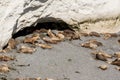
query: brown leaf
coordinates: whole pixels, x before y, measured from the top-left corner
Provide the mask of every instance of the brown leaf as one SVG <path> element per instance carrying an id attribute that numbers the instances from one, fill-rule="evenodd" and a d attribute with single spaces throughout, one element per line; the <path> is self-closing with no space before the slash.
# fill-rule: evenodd
<path id="1" fill-rule="evenodd" d="M 96 54 L 96 59 L 104 61 L 107 61 L 107 57 L 102 54 L 103 53 L 100 53 Z"/>
<path id="2" fill-rule="evenodd" d="M 16 59 L 15 58 L 8 56 L 4 55 L 0 55 L 0 61 L 8 61 Z"/>
<path id="3" fill-rule="evenodd" d="M 116 66 L 115 69 L 119 71 L 120 71 L 120 67 Z"/>
<path id="4" fill-rule="evenodd" d="M 40 37 L 39 38 L 39 34 L 33 34 L 32 37 L 27 37 L 24 39 L 24 43 L 30 43 L 34 44 Z"/>
<path id="5" fill-rule="evenodd" d="M 0 72 L 1 72 L 5 73 L 10 71 L 9 67 L 7 66 L 9 65 L 3 64 L 5 65 L 0 65 Z"/>
<path id="6" fill-rule="evenodd" d="M 94 54 L 96 59 L 104 61 L 107 61 L 107 58 L 112 58 L 112 56 L 106 53 L 101 51 L 99 51 L 91 53 Z"/>
<path id="7" fill-rule="evenodd" d="M 44 36 L 43 40 L 48 43 L 57 44 L 59 42 L 55 40 L 54 41 L 52 37 L 52 39 L 46 38 Z"/>
<path id="8" fill-rule="evenodd" d="M 47 33 L 50 38 L 52 38 L 56 37 L 54 33 L 53 35 L 53 32 L 49 29 Z"/>
<path id="9" fill-rule="evenodd" d="M 102 65 L 97 68 L 100 68 L 101 70 L 105 70 L 109 67 L 106 65 Z"/>
<path id="10" fill-rule="evenodd" d="M 41 80 L 41 78 L 17 78 L 14 80 Z"/>
<path id="11" fill-rule="evenodd" d="M 115 59 L 114 62 L 113 60 L 111 64 L 115 65 L 120 66 L 120 58 Z"/>
<path id="12" fill-rule="evenodd" d="M 51 45 L 45 44 L 37 44 L 35 45 L 39 46 L 44 49 L 51 49 L 53 47 Z"/>
<path id="13" fill-rule="evenodd" d="M 97 45 L 97 46 L 101 46 L 104 45 L 100 42 L 94 39 L 90 39 L 92 40 L 89 40 L 89 42 Z"/>
<path id="14" fill-rule="evenodd" d="M 115 33 L 103 33 L 104 37 L 105 40 L 110 38 L 112 37 L 116 37 L 119 36 Z"/>
<path id="15" fill-rule="evenodd" d="M 44 80 L 52 80 L 54 79 L 47 78 Z"/>
<path id="16" fill-rule="evenodd" d="M 76 31 L 75 33 L 74 31 L 74 35 L 72 37 L 73 41 L 75 39 L 80 39 L 80 33 Z"/>
<path id="17" fill-rule="evenodd" d="M 86 48 L 95 49 L 99 46 L 100 46 L 104 45 L 102 43 L 97 41 L 93 39 L 94 40 L 89 40 L 89 41 L 81 44 L 81 46 Z"/>
<path id="18" fill-rule="evenodd" d="M 64 35 L 66 39 L 71 40 L 80 39 L 80 33 L 76 31 L 68 30 L 64 30 L 63 35 Z"/>
<path id="19" fill-rule="evenodd" d="M 64 40 L 65 36 L 63 34 L 59 33 L 55 35 L 61 40 Z"/>
<path id="20" fill-rule="evenodd" d="M 81 46 L 86 48 L 95 49 L 97 48 L 97 45 L 92 43 L 85 43 L 81 44 Z"/>
<path id="21" fill-rule="evenodd" d="M 33 48 L 25 46 L 21 46 L 21 47 L 18 52 L 27 53 L 32 53 L 36 50 Z"/>
<path id="22" fill-rule="evenodd" d="M 100 37 L 100 34 L 96 32 L 90 32 L 89 35 L 92 36 Z"/>
<path id="23" fill-rule="evenodd" d="M 16 47 L 17 41 L 16 43 L 15 39 L 11 38 L 13 39 L 10 39 L 8 43 L 8 47 L 6 48 L 13 49 Z"/>
<path id="24" fill-rule="evenodd" d="M 81 36 L 85 36 L 86 37 L 90 35 L 87 33 L 80 33 Z"/>
<path id="25" fill-rule="evenodd" d="M 115 54 L 114 55 L 118 58 L 120 58 L 120 52 L 115 52 Z"/>

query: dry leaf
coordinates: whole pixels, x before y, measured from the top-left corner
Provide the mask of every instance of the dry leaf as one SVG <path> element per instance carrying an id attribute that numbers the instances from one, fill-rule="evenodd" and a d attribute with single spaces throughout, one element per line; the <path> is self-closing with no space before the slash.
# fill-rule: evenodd
<path id="1" fill-rule="evenodd" d="M 6 48 L 2 50 L 0 50 L 0 53 L 5 53 L 11 51 L 7 48 Z M 7 49 L 7 50 L 6 51 L 6 49 Z"/>
<path id="2" fill-rule="evenodd" d="M 52 40 L 53 38 L 52 39 L 46 38 L 44 36 L 43 40 L 48 43 L 57 44 L 59 42 L 55 40 Z"/>
<path id="3" fill-rule="evenodd" d="M 64 30 L 63 34 L 65 37 L 65 38 L 69 40 L 80 39 L 80 33 L 76 31 L 77 32 L 70 30 Z"/>
<path id="4" fill-rule="evenodd" d="M 84 43 L 82 44 L 81 45 L 81 46 L 86 48 L 95 49 L 97 48 L 97 45 L 96 44 L 88 43 Z"/>
<path id="5" fill-rule="evenodd" d="M 11 50 L 16 48 L 17 41 L 14 41 L 16 40 L 12 38 L 12 39 L 9 40 L 8 43 L 7 47 L 5 49 L 1 50 L 0 51 L 2 53 L 6 53 L 10 51 Z"/>
<path id="6" fill-rule="evenodd" d="M 99 46 L 100 46 L 104 45 L 102 43 L 97 41 L 93 39 L 94 40 L 89 40 L 88 42 L 84 43 L 81 44 L 81 46 L 86 48 L 95 49 Z"/>
<path id="7" fill-rule="evenodd" d="M 41 80 L 41 78 L 17 78 L 14 80 Z"/>
<path id="8" fill-rule="evenodd" d="M 80 33 L 80 36 L 85 36 L 86 37 L 90 35 L 87 33 Z"/>
<path id="9" fill-rule="evenodd" d="M 26 53 L 32 53 L 36 50 L 33 48 L 25 46 L 21 46 L 21 49 L 20 47 L 19 52 Z"/>
<path id="10" fill-rule="evenodd" d="M 94 54 L 96 59 L 104 61 L 107 61 L 107 58 L 112 58 L 112 56 L 106 53 L 101 51 L 99 51 L 91 53 Z"/>
<path id="11" fill-rule="evenodd" d="M 27 37 L 24 39 L 24 43 L 30 43 L 34 44 L 40 37 L 39 38 L 39 34 L 33 34 L 32 37 Z"/>
<path id="12" fill-rule="evenodd" d="M 1 72 L 5 73 L 10 71 L 9 67 L 7 66 L 9 65 L 3 64 L 5 65 L 0 65 L 0 72 Z"/>
<path id="13" fill-rule="evenodd" d="M 13 38 L 9 40 L 7 48 L 12 49 L 14 49 L 16 47 L 17 41 L 16 43 L 15 38 L 14 40 Z"/>
<path id="14" fill-rule="evenodd" d="M 100 34 L 96 32 L 90 32 L 89 35 L 92 36 L 100 37 Z"/>
<path id="15" fill-rule="evenodd" d="M 97 45 L 97 46 L 101 46 L 104 45 L 100 42 L 94 39 L 90 39 L 92 40 L 89 40 L 89 42 Z"/>
<path id="16" fill-rule="evenodd" d="M 51 49 L 53 47 L 51 45 L 45 44 L 37 44 L 35 45 L 39 46 L 44 49 Z"/>
<path id="17" fill-rule="evenodd" d="M 47 78 L 44 80 L 52 80 L 54 79 Z"/>
<path id="18" fill-rule="evenodd" d="M 55 35 L 61 40 L 64 40 L 65 36 L 63 34 L 59 33 Z"/>
<path id="19" fill-rule="evenodd" d="M 53 41 L 60 42 L 62 40 L 57 37 L 54 37 L 50 39 Z"/>
<path id="20" fill-rule="evenodd" d="M 97 68 L 99 68 L 103 70 L 105 70 L 109 67 L 106 65 L 102 65 Z"/>
<path id="21" fill-rule="evenodd" d="M 113 60 L 111 64 L 115 65 L 120 66 L 120 58 L 115 59 L 114 62 Z"/>
<path id="22" fill-rule="evenodd" d="M 52 38 L 56 37 L 54 33 L 53 35 L 53 32 L 49 29 L 47 33 L 50 38 Z"/>
<path id="23" fill-rule="evenodd" d="M 8 56 L 4 55 L 0 55 L 0 61 L 8 61 L 16 59 L 15 58 Z"/>
<path id="24" fill-rule="evenodd" d="M 105 32 L 104 37 L 105 40 L 110 38 L 112 36 L 108 33 L 106 33 Z"/>
<path id="25" fill-rule="evenodd" d="M 120 71 L 120 67 L 116 66 L 115 69 L 119 71 Z"/>
<path id="26" fill-rule="evenodd" d="M 104 61 L 107 61 L 107 57 L 102 54 L 103 53 L 100 53 L 96 54 L 96 59 Z"/>
<path id="27" fill-rule="evenodd" d="M 76 31 L 75 33 L 74 31 L 74 35 L 72 37 L 73 41 L 75 39 L 80 39 L 80 33 Z"/>
<path id="28" fill-rule="evenodd" d="M 104 37 L 105 40 L 110 38 L 112 37 L 116 37 L 119 36 L 115 33 L 103 33 Z"/>
<path id="29" fill-rule="evenodd" d="M 120 58 L 120 52 L 115 52 L 115 54 L 114 55 L 118 58 Z"/>

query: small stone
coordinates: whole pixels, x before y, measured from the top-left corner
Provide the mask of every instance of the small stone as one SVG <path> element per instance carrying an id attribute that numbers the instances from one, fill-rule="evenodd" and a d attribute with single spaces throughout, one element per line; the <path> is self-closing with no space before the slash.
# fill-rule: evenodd
<path id="1" fill-rule="evenodd" d="M 73 61 L 71 60 L 73 59 L 68 59 L 69 62 Z"/>
<path id="2" fill-rule="evenodd" d="M 75 71 L 75 73 L 81 73 L 79 71 Z"/>
<path id="3" fill-rule="evenodd" d="M 102 65 L 97 68 L 99 68 L 103 70 L 105 70 L 109 67 L 106 65 Z"/>

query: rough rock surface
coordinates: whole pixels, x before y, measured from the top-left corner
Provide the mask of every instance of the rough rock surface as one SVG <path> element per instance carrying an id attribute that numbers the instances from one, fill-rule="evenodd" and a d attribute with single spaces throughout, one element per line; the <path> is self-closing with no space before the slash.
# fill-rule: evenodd
<path id="1" fill-rule="evenodd" d="M 63 21 L 70 25 L 72 25 L 72 28 L 75 29 L 82 31 L 87 31 L 87 32 L 91 31 L 106 32 L 116 32 L 120 31 L 120 0 L 0 0 L 0 41 L 0 49 L 5 45 L 12 36 L 12 34 L 16 33 L 16 32 L 25 27 L 28 27 L 37 23 L 48 22 L 53 21 Z"/>

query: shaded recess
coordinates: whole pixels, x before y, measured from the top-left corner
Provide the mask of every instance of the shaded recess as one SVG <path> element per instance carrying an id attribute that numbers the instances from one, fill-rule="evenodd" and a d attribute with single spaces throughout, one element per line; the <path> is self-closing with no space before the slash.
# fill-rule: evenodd
<path id="1" fill-rule="evenodd" d="M 39 30 L 44 28 L 45 29 L 57 30 L 61 30 L 70 29 L 71 31 L 70 26 L 71 25 L 69 25 L 64 22 L 45 22 L 43 23 L 39 23 L 35 26 L 32 26 L 24 28 L 17 32 L 18 33 L 13 34 L 12 38 L 16 38 L 20 36 L 24 36 L 32 33 L 36 30 Z"/>

